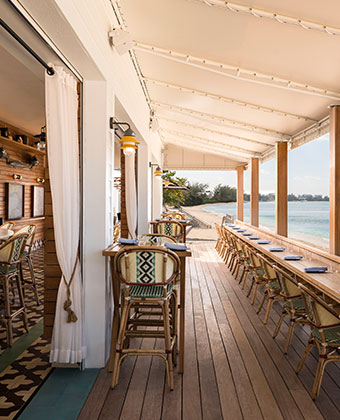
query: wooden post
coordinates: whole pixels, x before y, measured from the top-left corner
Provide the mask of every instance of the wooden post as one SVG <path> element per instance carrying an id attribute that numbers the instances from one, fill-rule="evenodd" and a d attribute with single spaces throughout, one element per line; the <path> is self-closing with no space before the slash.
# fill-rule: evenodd
<path id="1" fill-rule="evenodd" d="M 251 158 L 251 184 L 250 207 L 250 221 L 251 225 L 258 227 L 259 223 L 259 158 Z"/>
<path id="2" fill-rule="evenodd" d="M 332 105 L 330 111 L 330 200 L 329 205 L 330 209 L 329 226 L 330 231 L 329 240 L 329 250 L 331 254 L 340 255 L 340 177 L 340 105 Z"/>
<path id="3" fill-rule="evenodd" d="M 241 221 L 243 221 L 244 215 L 244 167 L 237 167 L 237 219 Z"/>
<path id="4" fill-rule="evenodd" d="M 278 142 L 276 145 L 276 186 L 275 209 L 275 216 L 276 234 L 283 236 L 288 236 L 288 142 Z"/>

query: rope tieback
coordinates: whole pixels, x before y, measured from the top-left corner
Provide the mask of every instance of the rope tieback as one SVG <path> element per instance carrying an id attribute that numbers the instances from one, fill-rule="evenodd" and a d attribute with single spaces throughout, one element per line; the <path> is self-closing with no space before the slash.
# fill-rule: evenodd
<path id="1" fill-rule="evenodd" d="M 71 284 L 73 280 L 75 273 L 78 261 L 78 252 L 77 255 L 76 260 L 75 262 L 71 277 L 69 282 L 66 281 L 64 274 L 62 276 L 65 284 L 67 288 L 67 298 L 64 303 L 63 307 L 64 309 L 67 313 L 67 323 L 76 322 L 77 322 L 78 319 L 75 313 L 71 308 L 72 302 L 70 298 L 71 294 Z"/>

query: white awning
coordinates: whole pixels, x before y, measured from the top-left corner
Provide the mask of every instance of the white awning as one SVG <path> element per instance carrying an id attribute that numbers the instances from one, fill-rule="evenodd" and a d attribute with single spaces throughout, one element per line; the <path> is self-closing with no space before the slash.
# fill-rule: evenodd
<path id="1" fill-rule="evenodd" d="M 142 1 L 120 0 L 117 7 L 125 26 L 134 39 L 134 53 L 141 71 L 141 80 L 148 92 L 148 98 L 158 124 L 158 130 L 165 144 L 170 145 L 165 150 L 165 164 L 174 164 L 169 154 L 175 147 L 184 151 L 196 149 L 199 153 L 217 155 L 219 151 L 222 159 L 229 159 L 228 165 L 217 162 L 211 166 L 233 169 L 248 162 L 251 157 L 259 157 L 262 161 L 274 155 L 276 141 L 289 141 L 291 149 L 320 136 L 328 131 L 328 105 L 340 102 L 340 4 L 335 0 L 328 2 L 326 8 L 319 2 L 304 0 L 297 2 L 293 0 L 242 0 L 238 3 L 219 0 L 146 0 Z"/>

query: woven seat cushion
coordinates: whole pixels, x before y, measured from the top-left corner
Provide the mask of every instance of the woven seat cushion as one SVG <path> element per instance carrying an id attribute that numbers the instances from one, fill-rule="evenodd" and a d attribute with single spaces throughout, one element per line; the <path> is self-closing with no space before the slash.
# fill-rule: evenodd
<path id="1" fill-rule="evenodd" d="M 9 266 L 1 264 L 1 261 L 0 263 L 0 275 L 2 275 L 6 274 L 6 271 L 8 267 Z M 11 266 L 9 269 L 8 274 L 13 274 L 17 269 L 17 267 L 15 266 Z"/>
<path id="2" fill-rule="evenodd" d="M 268 282 L 265 286 L 265 287 L 270 288 L 272 288 L 274 290 L 279 291 L 281 290 L 280 285 L 278 281 L 270 281 L 272 282 Z"/>
<path id="3" fill-rule="evenodd" d="M 285 306 L 290 307 L 290 302 L 291 302 L 294 309 L 298 311 L 301 311 L 305 310 L 305 306 L 303 301 L 302 298 L 293 298 L 283 304 L 285 304 Z"/>
<path id="4" fill-rule="evenodd" d="M 340 346 L 340 325 L 335 327 L 324 329 L 323 332 L 324 336 L 327 343 L 331 343 L 333 344 L 338 343 Z M 321 337 L 319 333 L 318 329 L 314 328 L 312 331 L 312 333 L 317 340 L 321 341 Z"/>
<path id="5" fill-rule="evenodd" d="M 135 286 L 130 286 L 129 290 L 129 294 L 131 297 L 142 298 L 162 298 L 163 296 L 163 286 L 153 285 L 144 286 L 142 285 L 133 285 Z M 167 295 L 171 294 L 172 288 L 172 283 L 170 283 L 167 287 Z"/>

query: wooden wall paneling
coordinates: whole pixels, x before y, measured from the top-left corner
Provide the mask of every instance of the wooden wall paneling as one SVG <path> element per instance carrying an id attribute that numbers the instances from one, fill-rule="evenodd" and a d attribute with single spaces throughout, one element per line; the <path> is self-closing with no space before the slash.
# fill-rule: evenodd
<path id="1" fill-rule="evenodd" d="M 37 178 L 44 178 L 45 172 L 46 154 L 34 148 L 26 148 L 15 141 L 0 136 L 0 147 L 4 147 L 11 159 L 27 162 L 28 156 L 36 155 L 40 164 L 31 169 L 25 168 L 15 168 L 7 164 L 4 159 L 0 159 L 0 216 L 7 220 L 7 211 L 6 188 L 7 183 L 14 183 L 24 185 L 24 217 L 20 219 L 15 220 L 14 230 L 16 231 L 25 225 L 32 223 L 37 226 L 35 241 L 42 243 L 44 236 L 44 217 L 32 218 L 32 185 L 43 186 L 44 184 L 37 182 Z M 30 134 L 4 121 L 0 121 L 0 127 L 8 127 L 10 135 L 14 138 L 15 135 L 20 134 L 26 135 L 31 146 L 37 140 Z M 13 180 L 13 174 L 17 174 L 22 176 L 22 180 Z"/>

